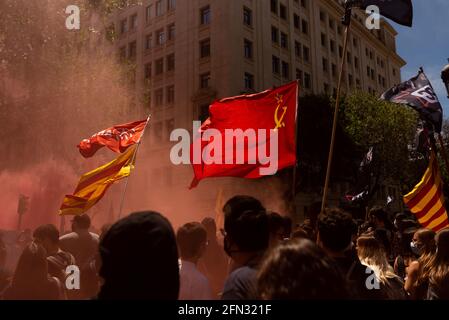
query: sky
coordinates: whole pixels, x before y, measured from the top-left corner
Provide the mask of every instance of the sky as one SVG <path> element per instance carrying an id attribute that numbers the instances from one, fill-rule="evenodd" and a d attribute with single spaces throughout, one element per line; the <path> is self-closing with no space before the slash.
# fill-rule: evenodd
<path id="1" fill-rule="evenodd" d="M 449 119 L 449 101 L 446 90 L 441 79 L 441 71 L 444 66 L 448 64 L 449 52 L 449 0 L 413 0 L 414 8 L 414 14 L 413 27 L 411 28 L 401 26 L 391 21 L 390 22 L 398 32 L 397 41 L 397 49 L 400 56 L 408 63 L 402 70 L 402 76 L 403 80 L 407 80 L 417 74 L 419 67 L 423 67 L 425 72 L 432 84 L 444 109 L 444 117 Z"/>

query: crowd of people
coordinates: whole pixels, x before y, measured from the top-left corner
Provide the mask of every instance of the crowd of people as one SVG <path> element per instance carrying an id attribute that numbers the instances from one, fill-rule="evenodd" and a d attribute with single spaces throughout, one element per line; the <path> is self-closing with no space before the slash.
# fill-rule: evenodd
<path id="1" fill-rule="evenodd" d="M 0 234 L 0 298 L 5 300 L 40 299 L 60 300 L 73 299 L 230 300 L 301 300 L 305 299 L 422 300 L 449 299 L 449 228 L 436 234 L 432 230 L 421 229 L 411 214 L 399 213 L 393 217 L 382 207 L 371 208 L 365 221 L 358 221 L 342 209 L 330 208 L 321 213 L 319 209 L 300 225 L 293 225 L 291 219 L 266 209 L 258 199 L 248 196 L 234 196 L 223 206 L 224 228 L 218 231 L 214 218 L 206 218 L 201 221 L 184 224 L 175 232 L 169 221 L 159 213 L 151 211 L 133 213 L 111 225 L 103 226 L 100 235 L 90 231 L 91 225 L 89 215 L 75 216 L 72 221 L 72 232 L 61 236 L 58 229 L 50 224 L 40 226 L 23 241 L 23 249 L 14 272 L 10 274 L 5 270 L 6 250 Z M 68 282 L 73 281 L 73 265 L 79 270 L 79 285 L 68 286 Z"/>

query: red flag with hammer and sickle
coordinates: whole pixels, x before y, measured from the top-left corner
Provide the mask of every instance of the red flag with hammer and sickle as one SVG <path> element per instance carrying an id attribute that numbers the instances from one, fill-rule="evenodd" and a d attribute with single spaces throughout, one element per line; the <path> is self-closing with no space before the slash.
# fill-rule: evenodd
<path id="1" fill-rule="evenodd" d="M 258 93 L 227 98 L 214 102 L 209 108 L 209 118 L 202 126 L 200 131 L 191 146 L 191 161 L 195 175 L 190 188 L 196 187 L 201 179 L 212 177 L 239 177 L 252 179 L 274 174 L 278 171 L 296 164 L 296 143 L 295 138 L 297 110 L 299 89 L 298 82 L 294 81 L 283 86 Z"/>

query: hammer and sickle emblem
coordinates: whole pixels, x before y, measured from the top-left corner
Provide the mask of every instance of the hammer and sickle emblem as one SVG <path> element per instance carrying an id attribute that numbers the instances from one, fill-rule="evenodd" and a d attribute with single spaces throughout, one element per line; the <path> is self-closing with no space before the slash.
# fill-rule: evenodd
<path id="1" fill-rule="evenodd" d="M 283 106 L 282 105 L 283 101 L 283 96 L 281 95 L 277 95 L 276 98 L 278 104 L 274 114 L 274 119 L 276 126 L 274 129 L 276 131 L 281 128 L 285 127 L 284 117 L 285 117 L 288 108 L 287 106 Z M 280 119 L 279 116 L 279 112 L 281 108 L 281 105 L 283 110 Z"/>

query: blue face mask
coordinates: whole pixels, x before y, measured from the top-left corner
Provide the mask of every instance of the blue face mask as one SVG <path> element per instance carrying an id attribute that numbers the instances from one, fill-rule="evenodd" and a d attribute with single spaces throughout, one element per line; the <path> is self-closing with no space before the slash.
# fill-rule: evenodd
<path id="1" fill-rule="evenodd" d="M 422 250 L 421 246 L 417 245 L 416 243 L 412 241 L 410 244 L 411 251 L 412 251 L 415 255 L 420 256 L 422 252 Z"/>

